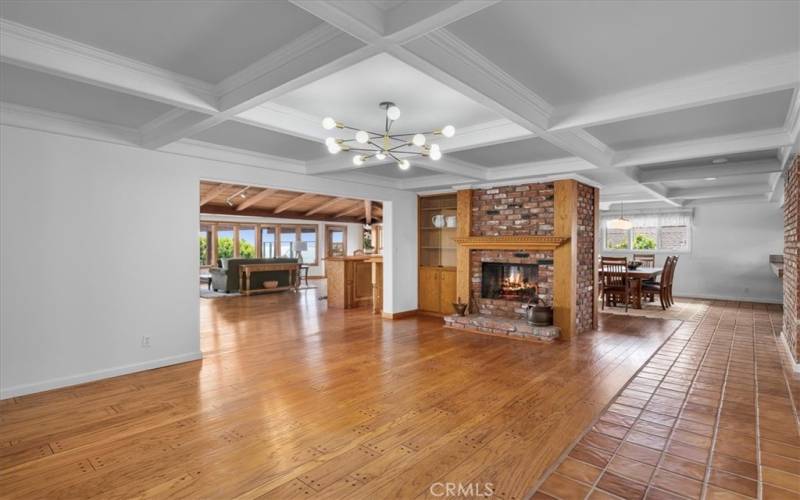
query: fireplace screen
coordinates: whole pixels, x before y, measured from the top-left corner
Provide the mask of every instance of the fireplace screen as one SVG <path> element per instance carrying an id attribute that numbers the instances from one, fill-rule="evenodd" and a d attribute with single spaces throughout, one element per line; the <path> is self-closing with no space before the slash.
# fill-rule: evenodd
<path id="1" fill-rule="evenodd" d="M 481 277 L 481 298 L 500 299 L 516 301 L 527 301 L 536 291 L 536 284 L 538 280 L 538 264 L 516 264 L 483 262 Z"/>

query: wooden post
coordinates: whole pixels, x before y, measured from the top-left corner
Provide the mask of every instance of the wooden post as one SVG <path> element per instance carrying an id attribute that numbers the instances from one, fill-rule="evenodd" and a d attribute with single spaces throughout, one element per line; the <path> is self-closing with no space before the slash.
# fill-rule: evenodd
<path id="1" fill-rule="evenodd" d="M 567 179 L 554 181 L 554 236 L 570 238 L 554 251 L 553 303 L 554 315 L 554 324 L 561 328 L 561 337 L 566 340 L 570 340 L 576 332 L 577 278 L 577 243 L 578 213 L 578 185 L 576 180 Z"/>
<path id="2" fill-rule="evenodd" d="M 471 305 L 471 271 L 470 252 L 469 248 L 460 245 L 457 250 L 456 295 L 463 302 L 470 304 L 467 310 L 470 311 Z M 457 237 L 469 237 L 471 230 L 472 198 L 472 189 L 465 189 L 457 192 Z"/>

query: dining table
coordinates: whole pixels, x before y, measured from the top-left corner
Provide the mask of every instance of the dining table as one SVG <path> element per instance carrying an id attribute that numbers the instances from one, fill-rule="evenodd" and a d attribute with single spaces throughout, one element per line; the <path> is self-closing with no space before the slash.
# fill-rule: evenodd
<path id="1" fill-rule="evenodd" d="M 663 271 L 663 267 L 642 267 L 640 266 L 634 270 L 628 269 L 628 277 L 630 281 L 630 289 L 633 300 L 630 306 L 636 309 L 642 309 L 642 282 L 649 280 L 655 280 Z M 602 267 L 599 272 L 602 279 Z"/>

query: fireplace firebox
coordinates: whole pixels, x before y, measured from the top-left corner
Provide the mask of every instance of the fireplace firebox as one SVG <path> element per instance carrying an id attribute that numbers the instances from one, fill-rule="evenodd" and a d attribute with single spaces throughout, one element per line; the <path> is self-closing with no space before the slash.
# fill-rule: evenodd
<path id="1" fill-rule="evenodd" d="M 538 269 L 538 264 L 518 264 L 487 262 L 483 262 L 481 276 L 481 298 L 526 302 L 537 293 Z"/>

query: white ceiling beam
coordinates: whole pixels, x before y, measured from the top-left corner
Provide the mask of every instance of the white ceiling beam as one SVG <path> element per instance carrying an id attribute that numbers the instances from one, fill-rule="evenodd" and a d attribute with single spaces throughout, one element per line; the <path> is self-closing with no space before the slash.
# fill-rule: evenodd
<path id="1" fill-rule="evenodd" d="M 570 131 L 562 131 L 551 134 L 547 132 L 552 106 L 539 96 L 516 80 L 456 36 L 445 29 L 440 29 L 418 38 L 403 47 L 391 47 L 387 49 L 392 55 L 495 111 L 502 116 L 561 148 L 599 167 L 610 166 L 612 152 L 604 145 L 587 134 Z"/>
<path id="2" fill-rule="evenodd" d="M 448 188 L 454 185 L 474 182 L 474 179 L 462 176 L 445 174 L 438 174 L 402 179 L 399 183 L 399 187 L 406 190 L 418 191 L 419 190 L 427 190 L 439 187 Z"/>
<path id="3" fill-rule="evenodd" d="M 771 129 L 760 131 L 679 142 L 642 148 L 619 151 L 614 156 L 613 167 L 630 167 L 658 163 L 734 154 L 752 151 L 759 151 L 779 148 L 791 144 L 790 136 L 784 129 Z"/>
<path id="4" fill-rule="evenodd" d="M 425 157 L 414 157 L 409 159 L 412 164 L 412 168 L 418 166 L 444 174 L 456 175 L 468 178 L 486 180 L 488 171 L 486 167 L 480 166 L 451 157 L 442 157 L 442 159 L 435 161 Z"/>
<path id="5" fill-rule="evenodd" d="M 296 39 L 245 69 L 221 82 L 216 88 L 219 111 L 210 116 L 192 114 L 188 111 L 173 113 L 171 119 L 145 125 L 142 129 L 142 146 L 157 149 L 182 138 L 192 136 L 288 92 L 336 72 L 377 53 L 377 49 L 373 47 L 358 47 L 359 43 L 330 26 L 321 25 Z"/>
<path id="6" fill-rule="evenodd" d="M 559 108 L 554 111 L 549 131 L 586 127 L 636 118 L 730 100 L 792 88 L 800 84 L 800 53 L 797 52 L 736 65 L 642 87 L 585 102 Z"/>
<path id="7" fill-rule="evenodd" d="M 768 184 L 719 186 L 714 186 L 714 181 L 709 181 L 707 186 L 702 187 L 682 188 L 669 189 L 668 192 L 669 197 L 675 199 L 694 199 L 721 198 L 739 196 L 762 195 L 766 196 L 770 192 L 772 187 Z"/>
<path id="8" fill-rule="evenodd" d="M 440 143 L 441 151 L 447 153 L 516 141 L 537 137 L 534 133 L 519 125 L 506 119 L 500 119 L 461 128 L 456 131 L 456 135 Z"/>
<path id="9" fill-rule="evenodd" d="M 205 112 L 216 112 L 217 101 L 213 86 L 208 83 L 61 37 L 0 18 L 0 60 L 13 64 L 78 81 L 145 98 L 191 110 Z"/>
<path id="10" fill-rule="evenodd" d="M 550 160 L 488 168 L 487 179 L 492 180 L 512 179 L 543 175 L 548 175 L 562 173 L 567 173 L 595 169 L 596 167 L 585 160 L 575 157 Z"/>
<path id="11" fill-rule="evenodd" d="M 384 32 L 387 39 L 398 44 L 404 44 L 418 37 L 437 29 L 443 28 L 454 22 L 472 15 L 484 9 L 500 2 L 500 0 L 452 0 L 444 1 L 440 0 L 435 2 L 416 2 L 412 6 L 400 5 L 387 13 L 384 23 Z"/>
<path id="12" fill-rule="evenodd" d="M 736 204 L 759 203 L 769 202 L 767 194 L 755 194 L 753 195 L 741 195 L 712 198 L 705 198 L 690 200 L 685 203 L 684 207 L 691 207 L 718 204 Z"/>
<path id="13" fill-rule="evenodd" d="M 364 1 L 330 0 L 323 1 L 315 0 L 290 0 L 291 3 L 355 38 L 367 44 L 379 44 L 385 32 L 384 25 L 385 14 L 378 7 Z"/>
<path id="14" fill-rule="evenodd" d="M 641 184 L 640 188 L 658 200 L 673 206 L 680 207 L 683 203 L 672 198 L 672 196 L 663 187 L 654 185 L 649 185 Z"/>
<path id="15" fill-rule="evenodd" d="M 712 177 L 724 177 L 757 174 L 769 174 L 781 171 L 781 166 L 777 159 L 768 159 L 755 161 L 731 163 L 718 165 L 710 165 L 706 164 L 675 167 L 663 167 L 647 169 L 638 169 L 634 177 L 641 183 L 657 183 L 669 181 L 690 180 L 702 179 Z"/>

